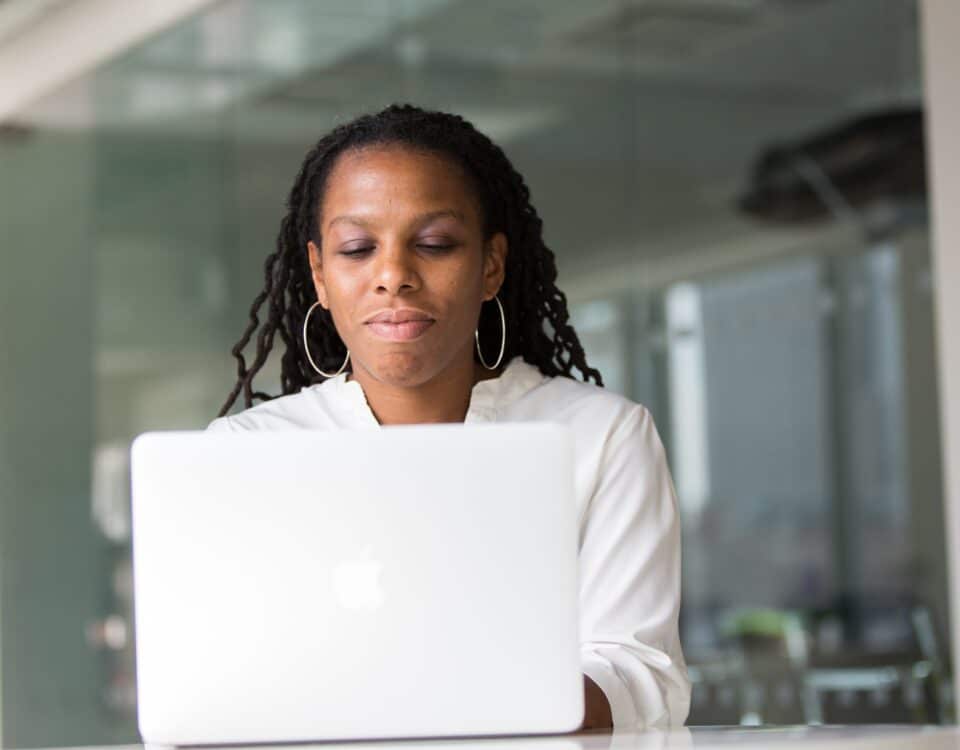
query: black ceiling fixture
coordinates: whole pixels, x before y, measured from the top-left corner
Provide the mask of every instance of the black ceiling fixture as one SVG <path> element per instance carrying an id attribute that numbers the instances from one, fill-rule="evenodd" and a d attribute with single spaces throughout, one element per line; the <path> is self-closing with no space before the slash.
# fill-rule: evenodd
<path id="1" fill-rule="evenodd" d="M 873 204 L 914 203 L 926 196 L 926 172 L 923 111 L 919 106 L 886 110 L 861 116 L 794 142 L 775 145 L 762 152 L 753 165 L 748 186 L 738 201 L 738 208 L 751 217 L 772 222 L 797 224 L 832 218 L 847 218 L 858 221 Z"/>

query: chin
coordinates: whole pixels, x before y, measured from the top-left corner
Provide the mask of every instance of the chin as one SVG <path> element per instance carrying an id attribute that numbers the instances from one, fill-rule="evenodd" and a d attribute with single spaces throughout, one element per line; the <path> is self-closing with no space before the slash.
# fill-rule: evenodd
<path id="1" fill-rule="evenodd" d="M 423 384 L 434 378 L 440 368 L 440 363 L 431 357 L 426 357 L 421 353 L 395 351 L 387 353 L 382 353 L 372 358 L 371 367 L 367 369 L 375 379 L 383 383 L 399 387 L 415 387 Z"/>

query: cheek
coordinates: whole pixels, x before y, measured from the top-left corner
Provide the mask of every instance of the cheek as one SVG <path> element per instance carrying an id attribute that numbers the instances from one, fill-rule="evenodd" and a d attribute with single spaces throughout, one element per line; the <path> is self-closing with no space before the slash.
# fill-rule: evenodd
<path id="1" fill-rule="evenodd" d="M 474 297 L 480 298 L 482 294 L 483 281 L 482 264 L 471 256 L 470 258 L 458 258 L 445 269 L 442 279 L 443 286 L 447 293 L 464 301 L 468 299 L 472 301 Z"/>
<path id="2" fill-rule="evenodd" d="M 332 307 L 336 306 L 339 308 L 350 309 L 362 285 L 362 281 L 357 273 L 346 273 L 341 269 L 337 268 L 336 264 L 331 264 L 325 279 L 326 290 Z"/>
<path id="3" fill-rule="evenodd" d="M 455 271 L 444 277 L 436 286 L 437 291 L 446 301 L 448 309 L 451 313 L 450 318 L 458 330 L 472 332 L 476 326 L 482 301 L 483 290 L 480 269 L 473 264 L 464 264 Z"/>
<path id="4" fill-rule="evenodd" d="M 336 328 L 341 337 L 346 341 L 352 337 L 351 331 L 356 327 L 355 315 L 356 303 L 348 281 L 340 275 L 334 274 L 328 274 L 325 279 L 326 302 Z"/>

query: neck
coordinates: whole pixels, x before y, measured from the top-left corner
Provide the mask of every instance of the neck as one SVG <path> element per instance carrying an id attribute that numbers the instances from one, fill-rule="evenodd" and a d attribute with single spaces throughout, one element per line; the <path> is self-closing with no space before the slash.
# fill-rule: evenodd
<path id="1" fill-rule="evenodd" d="M 473 386 L 479 381 L 497 377 L 500 371 L 489 371 L 473 361 L 471 348 L 469 359 L 461 364 L 448 368 L 429 381 L 415 386 L 399 386 L 379 381 L 361 366 L 347 377 L 360 383 L 373 414 L 381 425 L 445 423 L 464 422 L 468 410 Z"/>

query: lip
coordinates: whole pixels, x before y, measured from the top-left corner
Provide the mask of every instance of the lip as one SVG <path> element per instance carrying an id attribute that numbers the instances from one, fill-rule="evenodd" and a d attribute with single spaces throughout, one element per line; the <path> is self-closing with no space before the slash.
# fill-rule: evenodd
<path id="1" fill-rule="evenodd" d="M 379 338 L 391 341 L 411 341 L 420 337 L 426 330 L 432 326 L 435 320 L 423 311 L 411 308 L 389 309 L 380 310 L 364 323 L 372 333 Z"/>
<path id="2" fill-rule="evenodd" d="M 385 323 L 396 324 L 405 323 L 413 321 L 433 321 L 432 317 L 423 311 L 413 308 L 387 308 L 378 312 L 366 320 L 365 323 Z"/>
<path id="3" fill-rule="evenodd" d="M 435 322 L 431 319 L 425 320 L 414 320 L 396 323 L 386 322 L 372 322 L 365 324 L 377 337 L 393 341 L 409 341 L 419 337 Z"/>

